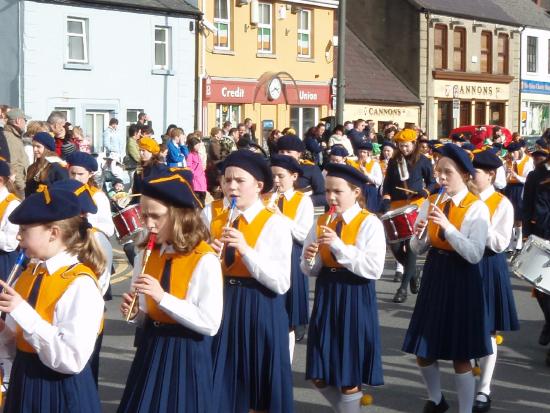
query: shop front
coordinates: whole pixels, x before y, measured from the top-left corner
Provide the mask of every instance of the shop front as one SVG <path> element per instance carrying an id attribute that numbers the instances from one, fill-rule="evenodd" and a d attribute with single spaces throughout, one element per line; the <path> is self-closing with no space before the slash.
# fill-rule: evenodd
<path id="1" fill-rule="evenodd" d="M 521 80 L 521 132 L 522 136 L 540 136 L 546 129 L 550 127 L 550 83 L 530 80 Z"/>
<path id="2" fill-rule="evenodd" d="M 380 104 L 358 103 L 353 103 L 346 103 L 344 110 L 344 120 L 352 120 L 361 119 L 374 121 L 376 131 L 383 131 L 385 126 L 390 123 L 397 123 L 401 128 L 408 127 L 412 127 L 419 125 L 420 117 L 420 105 L 405 105 L 401 106 L 388 104 L 384 105 Z"/>
<path id="3" fill-rule="evenodd" d="M 215 126 L 221 126 L 226 121 L 231 121 L 233 127 L 250 117 L 256 126 L 256 138 L 260 141 L 267 138 L 273 128 L 281 130 L 289 126 L 294 128 L 299 136 L 303 136 L 309 127 L 316 125 L 320 119 L 328 115 L 330 100 L 330 84 L 294 81 L 281 76 L 267 74 L 257 79 L 205 78 L 203 85 L 203 130 L 208 131 Z"/>
<path id="4" fill-rule="evenodd" d="M 497 83 L 462 81 L 434 80 L 434 111 L 435 115 L 431 120 L 431 130 L 437 131 L 437 137 L 447 137 L 452 129 L 460 126 L 475 125 L 496 125 L 505 126 L 513 130 L 517 122 L 514 118 L 512 106 L 517 105 L 510 100 L 511 92 L 510 83 Z"/>

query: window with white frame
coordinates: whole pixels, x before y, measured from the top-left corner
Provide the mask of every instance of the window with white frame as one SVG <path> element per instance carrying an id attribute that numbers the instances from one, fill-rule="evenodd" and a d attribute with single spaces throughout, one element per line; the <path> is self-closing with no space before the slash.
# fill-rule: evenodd
<path id="1" fill-rule="evenodd" d="M 311 10 L 299 10 L 297 14 L 298 22 L 298 57 L 311 57 Z"/>
<path id="2" fill-rule="evenodd" d="M 67 47 L 67 63 L 79 63 L 84 64 L 88 63 L 88 20 L 86 19 L 74 17 L 67 17 L 66 27 Z"/>
<path id="3" fill-rule="evenodd" d="M 297 133 L 301 138 L 309 128 L 316 125 L 318 122 L 318 108 L 314 107 L 306 107 L 292 106 L 290 109 L 290 127 L 294 129 Z"/>
<path id="4" fill-rule="evenodd" d="M 273 39 L 272 14 L 272 4 L 268 3 L 259 3 L 259 20 L 257 30 L 258 34 L 257 47 L 258 52 L 263 53 L 272 53 L 273 49 L 272 45 Z"/>
<path id="5" fill-rule="evenodd" d="M 216 31 L 214 38 L 214 47 L 217 49 L 222 49 L 229 50 L 230 48 L 230 0 L 215 0 L 214 17 L 214 24 Z"/>
<path id="6" fill-rule="evenodd" d="M 111 112 L 99 111 L 95 111 L 91 110 L 86 112 L 85 117 L 85 134 L 91 143 L 93 150 L 99 152 L 103 150 L 103 134 L 104 130 L 108 127 L 108 123 L 111 116 Z"/>
<path id="7" fill-rule="evenodd" d="M 155 54 L 154 59 L 154 69 L 163 69 L 165 70 L 170 69 L 171 61 L 171 28 L 167 27 L 155 26 L 154 41 L 154 50 Z"/>
<path id="8" fill-rule="evenodd" d="M 128 127 L 132 124 L 133 124 L 137 123 L 138 118 L 138 114 L 144 112 L 144 110 L 142 109 L 127 109 L 126 114 L 126 127 Z"/>
<path id="9" fill-rule="evenodd" d="M 232 124 L 232 127 L 236 127 L 237 124 L 240 123 L 241 115 L 241 105 L 221 104 L 216 104 L 216 112 L 217 126 L 222 127 L 225 122 L 229 120 Z"/>

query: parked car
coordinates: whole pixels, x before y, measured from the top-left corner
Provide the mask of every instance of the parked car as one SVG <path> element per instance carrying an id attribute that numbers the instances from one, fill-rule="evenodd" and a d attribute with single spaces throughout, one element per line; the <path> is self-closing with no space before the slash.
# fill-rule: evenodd
<path id="1" fill-rule="evenodd" d="M 496 125 L 472 125 L 468 126 L 462 126 L 458 128 L 452 129 L 449 135 L 449 139 L 454 134 L 461 134 L 467 139 L 474 145 L 478 148 L 482 147 L 485 140 L 492 137 L 493 129 Z M 504 146 L 507 146 L 511 142 L 512 138 L 512 134 L 506 127 L 500 127 L 505 137 L 505 141 Z"/>

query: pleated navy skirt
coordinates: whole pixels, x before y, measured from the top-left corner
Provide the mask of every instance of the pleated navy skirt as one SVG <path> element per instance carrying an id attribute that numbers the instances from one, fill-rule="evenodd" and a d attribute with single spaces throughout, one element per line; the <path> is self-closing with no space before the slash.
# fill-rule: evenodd
<path id="1" fill-rule="evenodd" d="M 521 214 L 522 209 L 523 201 L 522 203 L 524 184 L 518 183 L 510 183 L 505 186 L 504 193 L 509 199 L 512 204 L 514 208 L 514 220 L 522 220 L 522 212 Z"/>
<path id="2" fill-rule="evenodd" d="M 171 325 L 164 324 L 156 326 L 150 319 L 146 322 L 143 332 L 142 340 L 139 345 L 127 379 L 126 385 L 117 413 L 209 413 L 213 411 L 211 407 L 212 389 L 212 377 L 211 338 L 195 332 L 179 324 Z"/>
<path id="3" fill-rule="evenodd" d="M 308 280 L 300 268 L 300 262 L 302 251 L 302 246 L 294 240 L 292 248 L 291 263 L 291 284 L 290 288 L 286 294 L 286 305 L 289 321 L 289 328 L 293 330 L 296 326 L 307 325 L 309 320 L 308 301 L 309 289 Z"/>
<path id="4" fill-rule="evenodd" d="M 90 367 L 87 365 L 82 372 L 72 375 L 58 373 L 47 367 L 41 362 L 37 354 L 17 351 L 12 369 L 4 413 L 100 413 L 101 409 L 98 391 L 94 381 Z"/>
<path id="5" fill-rule="evenodd" d="M 381 203 L 380 198 L 380 194 L 378 189 L 375 185 L 371 184 L 365 184 L 363 187 L 363 194 L 365 198 L 367 210 L 374 213 L 378 212 Z"/>
<path id="6" fill-rule="evenodd" d="M 512 290 L 506 257 L 504 253 L 495 253 L 491 251 L 487 251 L 479 265 L 482 276 L 487 314 L 487 327 L 490 334 L 496 331 L 512 331 L 519 330 L 519 325 L 515 303 Z"/>
<path id="7" fill-rule="evenodd" d="M 285 296 L 273 292 L 252 278 L 239 278 L 225 277 L 223 312 L 222 324 L 218 333 L 214 338 L 213 350 L 214 358 L 214 390 L 211 397 L 215 404 L 211 412 L 248 413 L 250 409 L 268 411 L 272 413 L 293 413 L 292 379 L 289 349 L 288 318 L 285 309 Z"/>
<path id="8" fill-rule="evenodd" d="M 7 281 L 8 276 L 17 259 L 19 252 L 17 251 L 7 252 L 0 250 L 0 277 L 3 281 Z"/>
<path id="9" fill-rule="evenodd" d="M 363 383 L 374 386 L 383 384 L 383 377 L 375 282 L 358 276 L 345 269 L 333 270 L 323 267 L 316 281 L 315 298 L 308 333 L 306 368 L 306 378 L 312 380 L 323 380 L 329 385 L 338 387 L 359 386 Z"/>
<path id="10" fill-rule="evenodd" d="M 487 326 L 482 280 L 478 264 L 470 264 L 457 253 L 431 248 L 428 253 L 424 266 L 421 286 L 403 345 L 403 351 L 424 358 L 434 360 L 467 360 L 484 357 L 492 352 L 489 332 Z"/>

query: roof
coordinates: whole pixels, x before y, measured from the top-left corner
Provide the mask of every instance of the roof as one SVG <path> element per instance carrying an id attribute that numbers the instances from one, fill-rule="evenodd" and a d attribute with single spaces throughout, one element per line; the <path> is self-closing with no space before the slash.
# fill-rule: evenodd
<path id="1" fill-rule="evenodd" d="M 517 0 L 491 0 L 500 6 L 506 14 L 507 13 L 511 18 L 516 19 L 520 25 L 535 28 L 550 30 L 550 16 L 547 14 L 545 9 L 537 5 L 533 1 Z"/>
<path id="2" fill-rule="evenodd" d="M 412 104 L 417 105 L 421 104 L 420 99 L 404 85 L 377 57 L 366 44 L 361 41 L 348 27 L 346 32 L 345 68 L 346 84 L 354 86 L 346 88 L 345 97 L 345 101 L 366 101 L 374 103 Z"/>
<path id="3" fill-rule="evenodd" d="M 200 10 L 184 0 L 33 0 L 35 1 L 78 6 L 99 6 L 111 8 L 128 9 L 138 11 L 160 12 L 177 15 L 200 16 L 201 14 Z"/>

